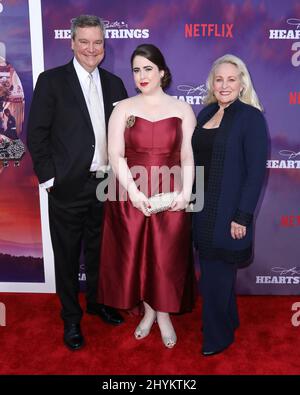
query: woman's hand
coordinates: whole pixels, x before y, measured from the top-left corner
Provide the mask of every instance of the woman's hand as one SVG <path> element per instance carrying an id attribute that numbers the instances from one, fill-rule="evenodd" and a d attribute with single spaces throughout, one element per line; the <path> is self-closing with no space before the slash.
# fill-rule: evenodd
<path id="1" fill-rule="evenodd" d="M 145 216 L 149 217 L 152 215 L 148 212 L 147 208 L 150 207 L 150 204 L 147 198 L 143 193 L 138 190 L 136 190 L 134 191 L 129 193 L 129 197 L 134 207 L 141 211 Z"/>
<path id="2" fill-rule="evenodd" d="M 174 199 L 169 210 L 170 211 L 180 211 L 186 209 L 188 206 L 189 202 L 190 201 L 185 198 L 183 192 L 180 192 Z"/>
<path id="3" fill-rule="evenodd" d="M 231 223 L 231 235 L 233 239 L 241 239 L 246 236 L 246 226 L 241 225 L 233 221 Z"/>

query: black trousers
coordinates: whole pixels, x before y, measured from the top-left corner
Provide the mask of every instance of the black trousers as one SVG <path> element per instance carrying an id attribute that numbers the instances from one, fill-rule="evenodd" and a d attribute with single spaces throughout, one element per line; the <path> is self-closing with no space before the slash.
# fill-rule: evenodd
<path id="1" fill-rule="evenodd" d="M 203 304 L 202 305 L 203 335 L 203 351 L 215 351 L 220 350 L 230 345 L 234 340 L 234 331 L 239 325 L 238 311 L 237 306 L 235 292 L 235 286 L 237 270 L 236 265 L 222 261 L 218 261 L 200 260 L 200 268 L 201 272 L 200 283 Z"/>
<path id="2" fill-rule="evenodd" d="M 56 283 L 56 289 L 62 305 L 62 309 L 61 316 L 64 321 L 70 323 L 79 323 L 83 314 L 78 300 L 79 288 L 79 274 L 81 249 L 83 248 L 86 277 L 86 297 L 87 303 L 92 304 L 96 303 L 98 280 L 100 249 L 101 227 L 103 215 L 103 203 L 98 200 L 96 196 L 96 189 L 101 179 L 92 178 L 87 180 L 86 184 L 80 194 L 71 201 L 65 202 L 57 199 L 49 192 L 49 220 L 51 237 L 54 254 Z"/>

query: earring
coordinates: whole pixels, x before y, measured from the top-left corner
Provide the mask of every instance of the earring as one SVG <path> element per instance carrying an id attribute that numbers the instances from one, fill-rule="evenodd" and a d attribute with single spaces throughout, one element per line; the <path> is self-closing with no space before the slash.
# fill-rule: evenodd
<path id="1" fill-rule="evenodd" d="M 164 75 L 162 75 L 160 79 L 160 86 L 162 86 Z"/>

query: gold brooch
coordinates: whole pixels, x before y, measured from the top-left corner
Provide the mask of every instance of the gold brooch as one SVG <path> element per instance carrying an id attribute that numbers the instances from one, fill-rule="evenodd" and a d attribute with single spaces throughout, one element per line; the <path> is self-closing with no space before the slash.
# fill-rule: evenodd
<path id="1" fill-rule="evenodd" d="M 135 117 L 134 115 L 130 115 L 127 119 L 126 123 L 126 127 L 129 128 L 131 128 L 135 123 Z"/>

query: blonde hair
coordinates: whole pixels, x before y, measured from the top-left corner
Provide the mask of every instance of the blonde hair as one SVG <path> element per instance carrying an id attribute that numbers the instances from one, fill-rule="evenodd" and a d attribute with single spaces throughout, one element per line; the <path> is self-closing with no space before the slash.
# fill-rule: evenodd
<path id="1" fill-rule="evenodd" d="M 239 96 L 239 100 L 256 108 L 263 112 L 263 108 L 259 101 L 258 97 L 253 86 L 251 78 L 246 66 L 244 62 L 239 58 L 231 54 L 225 54 L 225 55 L 215 60 L 209 73 L 206 83 L 207 91 L 207 95 L 204 101 L 205 104 L 209 104 L 217 102 L 213 92 L 213 82 L 216 68 L 221 64 L 228 63 L 236 66 L 240 73 L 240 78 L 242 86 L 241 92 Z"/>

